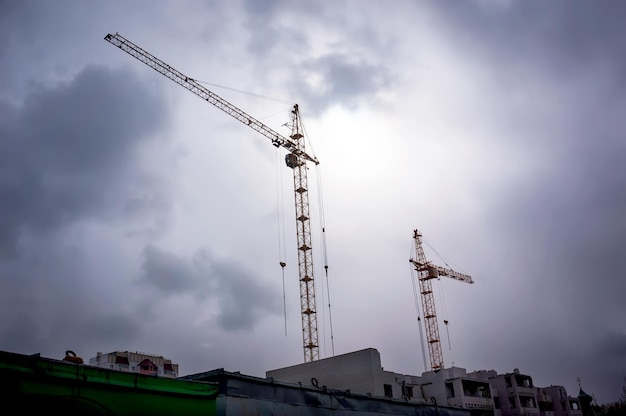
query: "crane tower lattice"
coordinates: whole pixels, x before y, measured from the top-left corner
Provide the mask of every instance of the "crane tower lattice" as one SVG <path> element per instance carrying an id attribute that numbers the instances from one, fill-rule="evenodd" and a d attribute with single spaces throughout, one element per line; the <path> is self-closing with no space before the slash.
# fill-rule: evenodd
<path id="1" fill-rule="evenodd" d="M 427 259 L 422 246 L 422 235 L 418 230 L 414 230 L 414 238 L 416 254 L 415 259 L 408 260 L 414 265 L 417 275 L 422 301 L 422 306 L 424 317 L 424 322 L 426 333 L 430 359 L 431 369 L 435 371 L 443 368 L 443 355 L 441 346 L 432 285 L 432 280 L 441 276 L 447 276 L 457 280 L 469 283 L 474 283 L 471 276 L 457 272 L 451 269 L 435 265 Z"/>

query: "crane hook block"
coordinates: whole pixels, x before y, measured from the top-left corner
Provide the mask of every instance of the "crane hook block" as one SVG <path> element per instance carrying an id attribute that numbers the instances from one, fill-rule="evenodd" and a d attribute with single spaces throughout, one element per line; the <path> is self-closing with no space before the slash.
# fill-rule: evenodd
<path id="1" fill-rule="evenodd" d="M 299 165 L 298 161 L 298 157 L 295 154 L 291 153 L 287 153 L 289 154 L 285 155 L 285 161 L 286 165 L 290 168 L 293 169 Z"/>

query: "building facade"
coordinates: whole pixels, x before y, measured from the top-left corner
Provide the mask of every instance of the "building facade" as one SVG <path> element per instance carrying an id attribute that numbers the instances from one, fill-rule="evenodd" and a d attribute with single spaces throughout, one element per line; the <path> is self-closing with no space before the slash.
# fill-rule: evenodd
<path id="1" fill-rule="evenodd" d="M 577 397 L 572 397 L 568 395 L 564 387 L 560 386 L 542 387 L 538 389 L 538 401 L 540 413 L 541 416 L 581 416 L 583 415 L 581 403 Z"/>
<path id="2" fill-rule="evenodd" d="M 407 375 L 383 370 L 379 352 L 372 348 L 266 372 L 267 378 L 281 382 L 299 383 L 305 385 L 342 390 L 360 394 L 367 394 L 373 397 L 382 397 L 410 402 L 464 409 L 476 416 L 494 416 L 494 405 L 489 381 L 471 379 L 463 368 L 454 367 L 440 370 L 436 372 L 427 372 L 420 376 Z"/>
<path id="3" fill-rule="evenodd" d="M 89 365 L 93 366 L 121 371 L 138 373 L 148 375 L 174 378 L 178 378 L 178 364 L 172 363 L 172 361 L 162 356 L 155 355 L 138 352 L 120 351 L 115 351 L 110 353 L 104 353 L 98 352 L 96 357 L 90 358 Z"/>
<path id="4" fill-rule="evenodd" d="M 519 416 L 523 415 L 536 416 L 582 416 L 582 412 L 579 399 L 568 395 L 564 387 L 560 386 L 539 387 L 535 386 L 531 376 L 521 373 L 517 368 L 512 373 L 498 374 L 493 370 L 472 372 L 468 376 L 487 381 L 491 384 L 494 396 L 494 403 L 498 416 Z"/>
<path id="5" fill-rule="evenodd" d="M 433 405 L 464 409 L 469 411 L 474 416 L 583 416 L 579 399 L 569 396 L 563 386 L 538 387 L 534 385 L 532 377 L 521 373 L 517 368 L 511 373 L 499 374 L 494 370 L 481 370 L 468 373 L 465 369 L 457 367 L 443 368 L 436 371 L 428 371 L 419 376 L 402 374 L 383 370 L 379 352 L 372 348 L 359 351 L 266 372 L 266 377 L 276 381 L 343 390 L 361 394 Z"/>
<path id="6" fill-rule="evenodd" d="M 416 402 L 368 394 L 360 394 L 354 391 L 332 389 L 312 381 L 318 385 L 280 382 L 273 379 L 255 377 L 229 372 L 221 369 L 185 376 L 180 379 L 219 384 L 216 411 L 216 415 L 256 415 L 289 416 L 293 415 L 310 416 L 393 416 L 473 416 L 470 410 L 455 407 Z"/>

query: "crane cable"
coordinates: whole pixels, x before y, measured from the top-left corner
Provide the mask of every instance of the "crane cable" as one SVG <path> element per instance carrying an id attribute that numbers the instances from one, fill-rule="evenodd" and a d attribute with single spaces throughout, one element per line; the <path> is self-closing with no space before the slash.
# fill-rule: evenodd
<path id="1" fill-rule="evenodd" d="M 325 220 L 322 188 L 321 171 L 319 165 L 316 165 L 317 182 L 318 194 L 318 198 L 321 234 L 322 258 L 324 270 L 325 271 L 326 287 L 328 302 L 329 324 L 332 356 L 335 356 L 334 345 L 334 337 L 332 321 L 332 313 L 329 284 L 327 248 L 326 239 Z"/>
<path id="2" fill-rule="evenodd" d="M 440 303 L 443 308 L 443 321 L 445 325 L 447 338 L 448 341 L 449 351 L 451 351 L 451 343 L 448 324 L 449 322 L 448 318 L 447 307 L 445 299 L 445 295 L 443 285 L 441 281 L 441 277 L 440 276 L 437 278 L 439 287 Z M 442 260 L 446 267 L 452 269 L 452 268 L 439 252 L 427 241 L 424 238 L 424 241 L 433 252 Z"/>
<path id="3" fill-rule="evenodd" d="M 420 338 L 420 343 L 424 364 L 424 368 L 426 372 L 428 370 L 427 357 L 426 358 L 425 344 L 423 331 L 421 318 L 420 314 L 419 291 L 417 282 L 419 277 L 418 273 L 413 265 L 409 262 L 410 272 L 410 276 L 413 289 L 413 294 L 416 313 Z M 416 252 L 414 240 L 411 244 L 410 257 Z"/>
<path id="4" fill-rule="evenodd" d="M 284 189 L 282 177 L 280 173 L 282 164 L 280 154 L 277 147 L 275 152 L 276 158 L 277 203 L 278 229 L 278 245 L 279 265 L 281 266 L 282 276 L 283 303 L 284 325 L 285 336 L 287 336 L 286 292 L 285 287 L 285 270 L 286 264 L 285 260 L 286 256 L 285 250 L 284 201 Z M 280 103 L 293 105 L 294 103 L 290 101 L 267 96 L 204 81 L 193 79 L 197 82 L 202 84 L 220 88 L 259 98 L 261 98 Z M 331 340 L 332 338 L 332 323 L 331 325 Z M 333 348 L 333 356 L 334 354 L 334 346 Z"/>
<path id="5" fill-rule="evenodd" d="M 326 296 L 328 299 L 328 305 L 329 325 L 332 357 L 335 355 L 334 346 L 334 335 L 332 321 L 332 314 L 330 297 L 329 278 L 328 271 L 329 267 L 328 265 L 325 221 L 324 212 L 323 195 L 321 175 L 321 170 L 319 165 L 315 165 L 316 171 L 318 208 L 320 220 L 322 255 L 322 261 L 325 273 L 326 287 Z M 301 117 L 300 122 L 302 127 L 304 138 L 310 149 L 310 154 L 315 157 L 312 144 L 308 139 L 308 135 Z M 322 290 L 322 294 L 323 302 L 325 303 L 323 287 Z M 325 334 L 325 325 L 323 331 Z M 322 279 L 322 285 L 324 282 Z"/>
<path id="6" fill-rule="evenodd" d="M 290 101 L 273 97 L 271 97 L 234 88 L 199 80 L 194 78 L 194 82 L 195 81 L 202 84 L 220 88 L 232 91 L 251 96 L 268 100 L 284 104 L 292 105 L 296 103 Z"/>
<path id="7" fill-rule="evenodd" d="M 277 203 L 277 207 L 278 243 L 279 266 L 281 266 L 282 276 L 283 305 L 284 323 L 284 328 L 285 336 L 287 336 L 287 325 L 286 302 L 285 277 L 286 256 L 285 249 L 284 202 L 284 189 L 281 171 L 281 159 L 279 151 L 277 147 L 275 151 L 276 159 Z"/>

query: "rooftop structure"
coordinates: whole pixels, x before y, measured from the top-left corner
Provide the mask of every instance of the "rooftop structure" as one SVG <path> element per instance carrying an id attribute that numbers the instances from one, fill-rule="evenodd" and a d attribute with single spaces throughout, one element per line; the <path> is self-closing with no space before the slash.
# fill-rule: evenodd
<path id="1" fill-rule="evenodd" d="M 172 363 L 172 361 L 162 356 L 138 352 L 120 351 L 113 352 L 104 354 L 100 352 L 94 357 L 89 360 L 89 365 L 97 367 L 129 372 L 158 376 L 174 378 L 178 377 L 178 364 Z"/>

